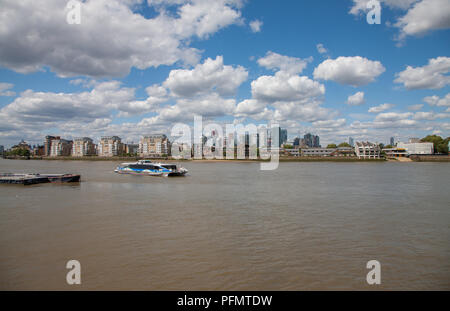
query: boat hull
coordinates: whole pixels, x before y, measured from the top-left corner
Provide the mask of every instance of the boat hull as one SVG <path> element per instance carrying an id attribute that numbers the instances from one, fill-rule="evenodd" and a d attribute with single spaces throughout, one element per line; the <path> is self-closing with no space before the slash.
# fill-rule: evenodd
<path id="1" fill-rule="evenodd" d="M 14 174 L 9 173 L 5 174 L 0 174 L 0 183 L 5 184 L 15 184 L 30 185 L 44 183 L 60 183 L 79 182 L 81 177 L 80 175 L 68 174 L 34 174 L 36 173 L 28 174 Z"/>
<path id="2" fill-rule="evenodd" d="M 79 182 L 81 177 L 82 176 L 78 175 L 68 174 L 69 175 L 53 176 L 49 175 L 47 177 L 51 183 L 66 183 Z"/>
<path id="3" fill-rule="evenodd" d="M 175 172 L 171 172 L 166 174 L 167 177 L 180 177 L 185 176 L 187 172 L 185 171 L 179 171 Z"/>
<path id="4" fill-rule="evenodd" d="M 141 160 L 134 163 L 123 163 L 114 170 L 116 173 L 121 174 L 142 175 L 145 176 L 164 176 L 169 177 L 184 176 L 188 171 L 184 168 L 178 168 L 176 165 L 172 164 L 152 163 L 150 160 Z"/>
<path id="5" fill-rule="evenodd" d="M 119 170 L 115 170 L 116 173 L 121 174 L 137 175 L 144 176 L 161 176 L 164 174 L 161 172 L 153 172 L 139 171 L 135 171 Z"/>

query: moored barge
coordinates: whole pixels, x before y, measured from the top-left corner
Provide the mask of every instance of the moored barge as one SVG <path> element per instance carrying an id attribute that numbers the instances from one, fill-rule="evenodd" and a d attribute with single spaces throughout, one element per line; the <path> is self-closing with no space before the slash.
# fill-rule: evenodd
<path id="1" fill-rule="evenodd" d="M 28 185 L 44 183 L 62 183 L 75 182 L 79 182 L 81 177 L 80 175 L 72 174 L 22 174 L 8 173 L 0 174 L 0 184 L 17 184 Z"/>

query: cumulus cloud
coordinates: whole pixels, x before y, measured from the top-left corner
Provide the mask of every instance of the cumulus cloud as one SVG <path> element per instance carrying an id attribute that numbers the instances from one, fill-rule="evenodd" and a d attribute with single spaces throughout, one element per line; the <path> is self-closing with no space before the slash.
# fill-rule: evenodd
<path id="1" fill-rule="evenodd" d="M 432 106 L 437 106 L 450 107 L 450 93 L 448 93 L 445 97 L 441 98 L 440 97 L 435 95 L 426 97 L 423 99 L 424 101 L 425 102 Z"/>
<path id="2" fill-rule="evenodd" d="M 328 59 L 323 62 L 317 67 L 315 69 L 313 74 L 315 79 L 330 80 L 343 84 L 350 85 L 355 87 L 365 85 L 374 81 L 376 77 L 382 74 L 385 70 L 384 66 L 378 61 L 372 61 L 366 58 L 359 56 L 355 56 L 353 57 L 339 57 L 336 59 Z"/>
<path id="3" fill-rule="evenodd" d="M 321 54 L 325 54 L 329 52 L 328 51 L 324 46 L 322 43 L 320 43 L 316 45 L 316 47 L 317 51 Z"/>
<path id="4" fill-rule="evenodd" d="M 347 100 L 347 104 L 351 106 L 357 106 L 361 105 L 365 103 L 364 96 L 364 92 L 358 92 L 354 94 L 349 96 Z"/>
<path id="5" fill-rule="evenodd" d="M 8 117 L 10 122 L 37 124 L 47 125 L 59 122 L 63 122 L 74 119 L 87 121 L 91 121 L 98 118 L 105 118 L 111 116 L 111 109 L 121 109 L 124 103 L 134 100 L 134 88 L 122 88 L 119 81 L 111 81 L 98 84 L 95 88 L 88 92 L 70 93 L 36 92 L 32 90 L 27 90 L 23 92 L 10 104 L 4 107 L 0 110 L 0 114 Z"/>
<path id="6" fill-rule="evenodd" d="M 410 112 L 401 113 L 393 112 L 388 112 L 386 113 L 380 113 L 375 117 L 375 121 L 397 121 L 406 119 L 412 116 L 413 114 Z"/>
<path id="7" fill-rule="evenodd" d="M 450 83 L 450 76 L 446 75 L 450 72 L 450 57 L 437 57 L 429 60 L 427 65 L 420 67 L 407 66 L 405 70 L 396 74 L 396 78 L 394 82 L 403 84 L 405 88 L 412 90 L 419 89 L 439 89 L 444 87 Z"/>
<path id="8" fill-rule="evenodd" d="M 237 106 L 235 112 L 236 117 L 245 117 L 255 115 L 261 113 L 266 108 L 266 104 L 263 102 L 253 99 L 248 99 L 241 101 Z"/>
<path id="9" fill-rule="evenodd" d="M 419 0 L 380 0 L 381 3 L 391 8 L 396 9 L 407 9 L 414 3 L 418 1 Z M 353 4 L 349 12 L 350 14 L 357 15 L 364 13 L 368 11 L 367 5 L 370 0 L 353 0 Z"/>
<path id="10" fill-rule="evenodd" d="M 416 112 L 414 115 L 414 119 L 417 120 L 432 120 L 449 118 L 450 116 L 450 114 L 448 113 L 436 113 L 431 111 L 429 112 Z"/>
<path id="11" fill-rule="evenodd" d="M 177 106 L 183 109 L 181 110 L 201 115 L 207 117 L 217 117 L 229 115 L 232 115 L 236 107 L 235 99 L 231 98 L 222 98 L 219 94 L 213 93 L 201 98 L 195 100 L 189 99 L 184 99 L 177 101 Z"/>
<path id="12" fill-rule="evenodd" d="M 14 85 L 10 83 L 6 83 L 0 82 L 0 96 L 15 96 L 16 92 L 9 90 L 14 87 Z"/>
<path id="13" fill-rule="evenodd" d="M 352 129 L 353 128 L 362 129 L 388 129 L 393 130 L 391 129 L 406 128 L 417 128 L 418 124 L 416 120 L 406 119 L 401 119 L 397 120 L 376 121 L 372 122 L 364 122 L 356 121 L 351 124 Z"/>
<path id="14" fill-rule="evenodd" d="M 281 55 L 277 53 L 271 52 L 273 51 L 268 51 L 264 57 L 258 59 L 257 61 L 259 65 L 270 70 L 278 70 L 286 72 L 290 74 L 297 74 L 302 72 L 306 68 L 308 63 L 312 61 L 312 58 L 304 59 L 293 57 Z"/>
<path id="15" fill-rule="evenodd" d="M 446 29 L 450 28 L 450 4 L 448 0 L 423 0 L 414 4 L 414 5 L 403 17 L 399 18 L 395 26 L 401 29 L 399 38 L 401 39 L 407 36 L 418 36 L 423 35 L 433 30 Z"/>
<path id="16" fill-rule="evenodd" d="M 177 62 L 181 61 L 187 64 L 196 64 L 200 58 L 198 50 L 189 46 L 190 38 L 205 39 L 219 30 L 232 24 L 241 23 L 240 1 L 232 0 L 209 1 L 205 0 L 158 2 L 151 1 L 151 4 L 163 6 L 153 18 L 147 18 L 132 9 L 142 1 L 98 0 L 87 0 L 82 3 L 82 21 L 80 25 L 71 25 L 66 22 L 66 0 L 25 1 L 3 0 L 1 5 L 0 22 L 0 65 L 19 72 L 25 73 L 41 70 L 45 65 L 62 77 L 82 75 L 96 77 L 124 76 L 134 67 L 141 69 L 163 65 L 172 65 Z M 169 14 L 164 5 L 175 5 L 174 14 Z"/>
<path id="17" fill-rule="evenodd" d="M 175 122 L 188 122 L 193 120 L 194 115 L 202 115 L 203 117 L 210 118 L 226 116 L 231 116 L 235 113 L 236 107 L 236 100 L 232 98 L 235 94 L 239 86 L 247 79 L 248 73 L 243 67 L 239 66 L 234 67 L 232 66 L 224 65 L 222 56 L 218 56 L 214 59 L 208 58 L 202 63 L 197 65 L 191 69 L 177 69 L 171 70 L 166 80 L 160 85 L 152 85 L 146 89 L 149 96 L 144 103 L 140 101 L 134 102 L 129 102 L 127 108 L 131 109 L 136 105 L 139 109 L 141 104 L 150 103 L 154 104 L 156 115 L 142 120 L 139 124 L 147 126 L 169 126 Z M 157 105 L 167 100 L 167 99 L 175 101 L 175 103 L 163 106 Z M 126 110 L 123 106 L 121 110 Z"/>
<path id="18" fill-rule="evenodd" d="M 273 76 L 261 76 L 251 83 L 252 94 L 253 98 L 266 102 L 287 101 L 304 100 L 323 95 L 325 92 L 325 87 L 317 81 L 314 81 L 305 76 L 290 75 L 280 71 Z"/>
<path id="19" fill-rule="evenodd" d="M 259 65 L 268 69 L 278 71 L 273 75 L 264 75 L 251 82 L 252 98 L 241 101 L 236 107 L 235 114 L 236 117 L 251 118 L 255 120 L 274 120 L 285 123 L 294 122 L 314 122 L 320 120 L 328 120 L 336 116 L 336 112 L 330 109 L 321 106 L 325 92 L 325 88 L 322 84 L 307 77 L 299 75 L 311 60 L 292 57 L 282 55 L 269 51 L 266 55 L 257 61 Z"/>
<path id="20" fill-rule="evenodd" d="M 415 115 L 410 112 L 401 113 L 393 112 L 383 112 L 385 113 L 380 113 L 375 117 L 373 121 L 364 122 L 358 121 L 353 122 L 351 125 L 352 128 L 363 129 L 386 129 L 409 128 L 417 128 L 418 124 L 416 120 L 410 119 Z"/>
<path id="21" fill-rule="evenodd" d="M 160 125 L 169 128 L 171 124 L 178 122 L 192 122 L 195 115 L 200 115 L 207 118 L 222 117 L 222 116 L 233 115 L 236 108 L 236 104 L 235 100 L 230 98 L 228 99 L 220 97 L 217 93 L 212 93 L 201 98 L 191 99 L 186 98 L 180 99 L 173 105 L 165 106 L 160 108 L 157 115 L 152 117 L 142 119 L 137 126 L 151 126 Z"/>
<path id="22" fill-rule="evenodd" d="M 333 120 L 326 120 L 316 121 L 312 123 L 315 128 L 322 129 L 334 129 L 343 127 L 346 123 L 346 119 L 342 118 L 341 119 Z"/>
<path id="23" fill-rule="evenodd" d="M 399 33 L 396 38 L 401 41 L 408 36 L 419 36 L 424 35 L 434 30 L 445 29 L 450 28 L 450 6 L 448 0 L 378 0 L 382 3 L 382 7 L 388 7 L 392 9 L 396 9 L 406 11 L 405 15 L 401 16 L 392 24 L 399 29 Z M 353 0 L 353 4 L 349 12 L 350 14 L 357 15 L 362 15 L 368 12 L 367 4 L 371 0 Z"/>
<path id="24" fill-rule="evenodd" d="M 125 133 L 126 137 L 130 138 L 138 136 L 147 129 L 154 131 L 167 131 L 174 122 L 190 122 L 196 114 L 209 118 L 213 118 L 225 116 L 234 116 L 236 109 L 236 101 L 232 97 L 241 83 L 247 78 L 247 71 L 242 67 L 224 66 L 222 57 L 218 55 L 217 59 L 208 59 L 191 69 L 177 69 L 170 72 L 167 79 L 161 84 L 150 85 L 146 89 L 147 97 L 141 100 L 135 97 L 135 88 L 123 87 L 119 81 L 96 82 L 95 80 L 77 79 L 69 83 L 91 89 L 85 91 L 74 93 L 35 92 L 31 90 L 25 91 L 11 103 L 0 110 L 1 136 L 15 137 L 16 133 L 30 131 L 25 137 L 34 138 L 34 131 L 49 129 L 58 129 L 60 135 L 74 133 L 83 134 L 89 130 L 93 131 L 87 136 L 93 136 L 104 133 Z M 111 121 L 118 117 L 128 117 L 145 113 L 153 114 L 136 123 L 127 123 L 115 124 Z M 271 112 L 265 106 L 258 117 L 268 117 Z M 242 113 L 246 113 L 245 108 Z"/>
<path id="25" fill-rule="evenodd" d="M 192 69 L 182 69 L 172 70 L 163 85 L 171 91 L 172 95 L 183 97 L 192 97 L 203 94 L 209 93 L 213 91 L 223 96 L 229 96 L 234 94 L 239 86 L 247 79 L 248 73 L 243 67 L 239 66 L 235 67 L 224 65 L 222 56 L 217 56 L 216 59 L 206 59 L 203 64 L 198 64 Z"/>
<path id="26" fill-rule="evenodd" d="M 250 24 L 249 24 L 252 31 L 252 32 L 256 33 L 261 31 L 261 28 L 263 24 L 263 22 L 259 20 L 253 20 L 255 21 L 251 21 Z"/>
<path id="27" fill-rule="evenodd" d="M 328 120 L 337 116 L 337 112 L 327 108 L 321 106 L 321 102 L 315 101 L 304 103 L 300 103 L 296 101 L 290 102 L 279 102 L 273 105 L 277 108 L 276 109 L 273 116 L 274 120 L 283 121 L 293 120 L 305 122 L 313 122 L 323 120 Z"/>
<path id="28" fill-rule="evenodd" d="M 369 108 L 368 112 L 371 113 L 379 113 L 392 108 L 396 105 L 385 103 L 378 106 L 376 106 Z"/>
<path id="29" fill-rule="evenodd" d="M 421 104 L 415 104 L 417 105 L 412 105 L 408 106 L 408 110 L 415 111 L 419 110 L 425 105 Z"/>

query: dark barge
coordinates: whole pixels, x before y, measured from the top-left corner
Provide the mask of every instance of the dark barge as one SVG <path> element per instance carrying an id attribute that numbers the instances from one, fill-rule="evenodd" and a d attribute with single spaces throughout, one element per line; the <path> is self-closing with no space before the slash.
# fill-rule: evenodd
<path id="1" fill-rule="evenodd" d="M 17 184 L 28 185 L 44 183 L 60 183 L 79 182 L 81 176 L 74 174 L 18 174 L 6 173 L 4 174 L 0 174 L 0 184 Z"/>

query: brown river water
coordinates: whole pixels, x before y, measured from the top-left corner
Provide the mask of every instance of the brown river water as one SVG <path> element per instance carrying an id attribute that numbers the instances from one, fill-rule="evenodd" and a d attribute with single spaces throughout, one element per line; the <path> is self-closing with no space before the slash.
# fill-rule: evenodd
<path id="1" fill-rule="evenodd" d="M 118 163 L 105 161 L 25 161 L 0 159 L 0 172 L 80 173 L 83 182 L 74 184 L 0 185 L 0 290 L 300 290 L 371 290 L 378 289 L 411 290 L 450 290 L 450 163 L 282 163 L 275 171 L 260 171 L 258 163 L 221 162 L 216 163 L 186 162 L 182 164 L 191 174 L 183 178 L 147 177 L 115 174 L 113 170 Z M 82 285 L 67 285 L 66 280 L 66 262 L 76 258 L 81 264 Z M 366 263 L 373 259 L 381 262 L 381 285 L 368 285 L 366 281 Z"/>

